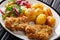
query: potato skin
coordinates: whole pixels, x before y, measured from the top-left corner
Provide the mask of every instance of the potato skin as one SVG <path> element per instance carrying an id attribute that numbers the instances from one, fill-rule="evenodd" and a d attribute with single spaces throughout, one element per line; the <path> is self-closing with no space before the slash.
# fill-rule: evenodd
<path id="1" fill-rule="evenodd" d="M 38 15 L 44 13 L 42 12 L 44 11 L 39 8 L 38 8 L 34 10 L 34 13 L 32 13 L 31 18 L 34 22 L 35 20 Z"/>
<path id="2" fill-rule="evenodd" d="M 34 12 L 34 9 L 33 8 L 29 8 L 27 9 L 26 9 L 24 14 L 29 18 L 31 19 L 32 16 Z"/>
<path id="3" fill-rule="evenodd" d="M 35 4 L 31 5 L 31 8 L 38 8 L 43 9 L 44 5 L 40 3 L 33 3 Z"/>
<path id="4" fill-rule="evenodd" d="M 52 16 L 52 13 L 49 7 L 45 7 L 43 11 L 45 12 L 43 13 L 47 15 L 45 16 Z"/>
<path id="5" fill-rule="evenodd" d="M 25 15 L 28 17 L 30 17 L 32 14 L 34 10 L 30 8 L 29 8 L 25 10 Z"/>
<path id="6" fill-rule="evenodd" d="M 25 15 L 33 21 L 35 21 L 36 17 L 37 16 L 42 13 L 43 13 L 43 10 L 39 8 L 33 9 L 35 8 L 29 8 L 25 10 Z"/>
<path id="7" fill-rule="evenodd" d="M 44 13 L 42 9 L 38 8 L 36 9 L 35 9 L 34 13 L 35 11 L 35 15 L 40 15 L 38 14 Z"/>
<path id="8" fill-rule="evenodd" d="M 48 16 L 47 19 L 47 25 L 51 26 L 52 28 L 54 26 L 56 21 L 54 17 L 50 16 Z"/>
<path id="9" fill-rule="evenodd" d="M 36 24 L 45 24 L 46 20 L 46 15 L 45 14 L 41 14 L 37 16 L 36 20 Z"/>

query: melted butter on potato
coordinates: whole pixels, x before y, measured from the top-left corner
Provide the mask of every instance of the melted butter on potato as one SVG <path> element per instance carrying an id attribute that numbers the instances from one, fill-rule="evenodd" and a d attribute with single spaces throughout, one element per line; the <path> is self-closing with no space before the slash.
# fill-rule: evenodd
<path id="1" fill-rule="evenodd" d="M 36 15 L 34 11 L 36 10 L 33 8 L 27 8 L 29 9 L 25 10 L 25 14 L 30 20 L 34 21 L 36 17 Z"/>
<path id="2" fill-rule="evenodd" d="M 44 11 L 39 8 L 38 8 L 34 10 L 34 13 L 32 13 L 31 18 L 34 22 L 36 18 L 39 14 L 44 13 L 42 12 Z"/>
<path id="3" fill-rule="evenodd" d="M 25 10 L 25 14 L 28 18 L 29 17 L 34 13 L 34 9 L 33 8 L 29 8 Z"/>
<path id="4" fill-rule="evenodd" d="M 50 16 L 48 16 L 47 19 L 47 25 L 51 26 L 52 28 L 54 26 L 56 21 L 54 17 Z"/>
<path id="5" fill-rule="evenodd" d="M 37 16 L 36 20 L 36 24 L 45 24 L 46 20 L 46 15 L 45 14 L 41 14 Z"/>
<path id="6" fill-rule="evenodd" d="M 31 8 L 38 8 L 43 9 L 44 5 L 40 3 L 33 3 L 35 4 L 31 5 Z"/>
<path id="7" fill-rule="evenodd" d="M 39 15 L 39 14 L 43 13 L 43 10 L 39 8 L 35 9 L 35 15 Z"/>

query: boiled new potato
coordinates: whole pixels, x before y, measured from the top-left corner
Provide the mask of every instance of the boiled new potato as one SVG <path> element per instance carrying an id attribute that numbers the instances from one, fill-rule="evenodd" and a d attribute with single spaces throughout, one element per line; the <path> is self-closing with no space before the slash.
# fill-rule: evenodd
<path id="1" fill-rule="evenodd" d="M 33 11 L 35 12 L 33 14 L 32 12 L 31 19 L 34 21 L 39 14 L 43 13 L 43 10 L 39 8 L 37 8 Z"/>
<path id="2" fill-rule="evenodd" d="M 39 8 L 35 9 L 34 13 L 35 11 L 34 15 L 36 15 L 36 16 L 44 12 L 43 11 L 43 10 Z"/>
<path id="3" fill-rule="evenodd" d="M 55 20 L 56 21 L 54 17 L 50 16 L 48 16 L 47 19 L 47 25 L 50 25 L 52 28 L 55 24 Z"/>
<path id="4" fill-rule="evenodd" d="M 44 5 L 43 7 L 43 4 L 39 3 L 35 3 L 30 7 L 34 8 L 38 8 L 43 9 Z"/>
<path id="5" fill-rule="evenodd" d="M 35 9 L 33 8 L 29 8 L 25 10 L 25 15 L 33 21 L 36 19 L 36 16 L 44 12 L 39 8 Z"/>
<path id="6" fill-rule="evenodd" d="M 29 17 L 34 13 L 34 9 L 30 8 L 26 9 L 24 14 L 28 17 Z"/>
<path id="7" fill-rule="evenodd" d="M 41 14 L 37 16 L 36 20 L 36 24 L 45 24 L 46 20 L 46 15 L 45 14 Z"/>
<path id="8" fill-rule="evenodd" d="M 35 8 L 34 10 L 34 8 L 29 8 L 25 10 L 25 15 L 31 20 L 35 20 L 36 16 L 34 13 Z"/>
<path id="9" fill-rule="evenodd" d="M 43 9 L 45 14 L 47 15 L 45 16 L 52 16 L 52 13 L 49 7 L 46 7 Z"/>

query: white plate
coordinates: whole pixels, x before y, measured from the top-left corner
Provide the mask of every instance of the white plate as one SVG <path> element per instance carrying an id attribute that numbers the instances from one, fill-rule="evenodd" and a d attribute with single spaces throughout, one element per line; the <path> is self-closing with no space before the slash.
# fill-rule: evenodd
<path id="1" fill-rule="evenodd" d="M 29 40 L 28 37 L 21 32 L 17 31 L 19 32 L 12 32 L 8 29 L 6 28 L 3 22 L 1 12 L 0 15 L 0 21 L 3 27 L 12 34 L 15 35 L 15 36 L 25 40 Z M 54 18 L 56 19 L 56 23 L 55 27 L 57 27 L 60 22 L 60 18 L 57 12 L 56 12 L 50 7 L 51 10 Z M 28 0 L 31 4 L 36 3 L 42 3 L 45 7 L 49 7 L 49 6 L 41 2 L 34 0 Z M 5 8 L 4 6 L 9 2 L 6 1 L 4 2 L 0 5 L 0 10 L 1 8 L 4 12 Z M 53 40 L 55 35 L 55 33 L 53 33 L 53 34 L 49 40 Z"/>

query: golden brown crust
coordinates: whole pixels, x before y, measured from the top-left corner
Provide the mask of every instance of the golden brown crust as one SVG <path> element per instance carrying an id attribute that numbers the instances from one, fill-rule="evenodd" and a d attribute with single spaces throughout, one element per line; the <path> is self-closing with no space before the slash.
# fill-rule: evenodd
<path id="1" fill-rule="evenodd" d="M 29 22 L 25 21 L 28 19 L 22 18 L 16 18 L 10 17 L 12 18 L 7 18 L 5 21 L 5 26 L 11 30 L 14 31 L 24 31 L 28 37 L 28 38 L 36 40 L 48 40 L 52 32 L 52 28 L 50 26 L 46 25 L 39 25 L 35 24 L 37 25 L 32 25 L 32 26 L 27 23 Z M 24 19 L 24 20 L 23 21 L 23 19 Z"/>
<path id="2" fill-rule="evenodd" d="M 28 32 L 26 34 L 30 39 L 34 39 L 43 40 L 48 40 L 52 32 L 52 28 L 46 25 L 41 26 L 43 25 L 35 25 L 32 27 L 28 28 L 27 27 L 25 31 Z"/>
<path id="3" fill-rule="evenodd" d="M 11 30 L 14 31 L 14 30 L 18 30 L 18 29 L 20 30 L 19 28 L 24 29 L 25 26 L 28 25 L 27 19 L 28 19 L 27 17 L 17 17 L 17 18 L 16 17 L 15 18 L 14 17 L 8 17 L 5 19 L 5 26 Z M 27 23 L 27 24 L 26 24 Z M 22 26 L 22 27 L 21 26 Z M 18 28 L 18 29 L 17 29 Z"/>

